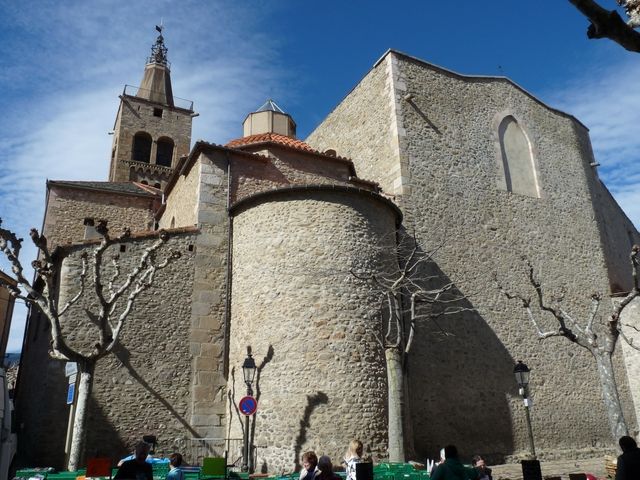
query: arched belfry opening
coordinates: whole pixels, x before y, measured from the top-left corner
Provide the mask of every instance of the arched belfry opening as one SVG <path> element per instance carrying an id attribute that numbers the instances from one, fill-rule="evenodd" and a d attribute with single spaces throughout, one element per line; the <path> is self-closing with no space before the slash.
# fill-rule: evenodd
<path id="1" fill-rule="evenodd" d="M 150 159 L 152 144 L 152 139 L 151 135 L 145 132 L 139 132 L 134 135 L 132 151 L 132 160 L 140 162 L 149 163 Z"/>
<path id="2" fill-rule="evenodd" d="M 504 182 L 507 191 L 537 198 L 541 196 L 531 144 L 526 134 L 515 118 L 510 115 L 505 117 L 499 125 L 498 134 L 499 138 Z"/>
<path id="3" fill-rule="evenodd" d="M 174 143 L 172 139 L 167 137 L 162 137 L 157 140 L 156 157 L 156 164 L 162 166 L 171 167 L 173 157 Z"/>

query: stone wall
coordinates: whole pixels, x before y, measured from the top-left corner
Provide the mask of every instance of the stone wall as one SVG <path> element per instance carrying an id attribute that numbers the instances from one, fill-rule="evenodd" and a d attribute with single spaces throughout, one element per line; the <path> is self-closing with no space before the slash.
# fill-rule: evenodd
<path id="1" fill-rule="evenodd" d="M 191 141 L 192 112 L 187 110 L 154 103 L 136 97 L 126 96 L 121 96 L 121 102 L 116 121 L 109 181 L 145 180 L 152 186 L 156 180 L 164 186 L 171 172 L 170 168 L 155 165 L 157 140 L 162 137 L 167 137 L 173 140 L 174 146 L 172 168 L 174 168 L 181 156 L 188 155 Z M 132 152 L 134 135 L 139 132 L 145 132 L 151 135 L 153 141 L 149 164 L 132 161 Z M 155 109 L 162 110 L 162 116 L 154 116 Z"/>
<path id="2" fill-rule="evenodd" d="M 350 179 L 353 175 L 351 163 L 348 161 L 275 146 L 271 146 L 262 151 L 263 155 L 252 158 L 245 155 L 232 155 L 231 199 L 232 203 L 262 191 L 275 189 L 292 185 L 319 185 L 326 184 L 353 185 Z"/>
<path id="3" fill-rule="evenodd" d="M 68 408 L 65 403 L 67 386 L 67 381 L 64 374 L 64 364 L 52 361 L 48 355 L 51 337 L 49 322 L 36 308 L 32 308 L 29 314 L 14 400 L 16 415 L 18 447 L 15 467 L 24 467 L 42 465 L 64 468 L 65 433 L 67 426 Z"/>
<path id="4" fill-rule="evenodd" d="M 225 439 L 225 398 L 226 375 L 227 307 L 226 295 L 229 282 L 227 264 L 230 224 L 227 212 L 228 199 L 227 190 L 227 158 L 221 153 L 202 153 L 189 173 L 196 176 L 198 185 L 193 194 L 197 196 L 199 233 L 196 244 L 195 271 L 189 345 L 192 357 L 191 400 L 192 417 L 190 422 L 201 437 Z"/>
<path id="5" fill-rule="evenodd" d="M 393 88 L 388 66 L 384 62 L 376 64 L 369 73 L 329 115 L 322 123 L 306 140 L 311 146 L 321 151 L 333 149 L 341 156 L 353 159 L 359 176 L 364 179 L 378 182 L 386 193 L 395 194 L 400 170 L 399 152 L 397 142 L 397 135 L 392 134 L 397 128 L 397 118 L 395 112 L 395 99 L 392 94 Z"/>
<path id="6" fill-rule="evenodd" d="M 636 420 L 640 418 L 640 351 L 637 349 L 640 344 L 640 332 L 628 327 L 622 327 L 629 341 L 628 343 L 622 339 L 619 340 L 624 356 L 625 364 L 627 369 L 629 389 L 633 399 Z M 628 305 L 621 316 L 621 323 L 624 325 L 640 325 L 640 298 L 636 298 L 633 302 Z M 638 438 L 638 426 L 632 430 L 632 435 Z M 628 344 L 631 343 L 635 348 Z"/>
<path id="7" fill-rule="evenodd" d="M 635 244 L 640 245 L 640 235 L 632 223 L 626 216 L 604 185 L 596 178 L 592 183 L 592 193 L 594 200 L 595 212 L 598 220 L 610 283 L 610 291 L 615 297 L 611 299 L 611 303 L 618 301 L 633 287 L 632 270 L 630 259 L 631 248 Z M 640 419 L 640 353 L 628 345 L 623 339 L 618 339 L 624 355 L 630 394 L 634 401 L 636 421 Z M 640 303 L 637 298 L 623 313 L 622 322 L 624 332 L 635 345 L 640 345 L 640 335 L 630 327 L 624 327 L 625 324 L 640 325 Z M 627 417 L 630 429 L 638 434 L 639 424 L 632 424 Z M 610 313 L 611 304 L 605 299 L 604 312 Z"/>
<path id="8" fill-rule="evenodd" d="M 438 391 L 414 392 L 414 405 L 423 405 L 423 411 L 416 411 L 418 431 L 426 431 L 427 424 L 435 432 L 416 436 L 418 447 L 430 449 L 451 439 L 467 443 L 469 449 L 497 453 L 512 450 L 516 455 L 527 450 L 527 440 L 520 402 L 514 391 L 511 369 L 514 360 L 523 359 L 534 371 L 533 393 L 536 404 L 533 418 L 539 434 L 536 441 L 539 451 L 551 456 L 613 445 L 592 357 L 561 337 L 540 343 L 520 306 L 498 296 L 491 282 L 493 271 L 508 288 L 531 294 L 521 256 L 526 256 L 535 265 L 548 293 L 566 288 L 565 309 L 581 320 L 586 318 L 593 290 L 607 291 L 607 271 L 589 187 L 595 176 L 583 148 L 588 132 L 572 118 L 549 109 L 506 80 L 464 79 L 407 58 L 401 60 L 399 70 L 407 89 L 395 92 L 398 99 L 412 94 L 413 103 L 404 102 L 401 113 L 406 131 L 406 149 L 411 169 L 411 192 L 404 202 L 413 205 L 412 211 L 420 212 L 413 222 L 424 245 L 443 245 L 437 259 L 440 268 L 470 299 L 478 314 L 459 318 L 454 327 L 458 345 L 434 347 L 428 342 L 416 345 L 413 368 L 439 384 Z M 513 116 L 527 134 L 539 176 L 540 198 L 532 198 L 495 189 L 500 175 L 496 127 L 507 114 Z M 472 426 L 461 435 L 450 428 L 451 409 L 437 404 L 441 393 L 460 396 L 455 424 Z M 619 368 L 619 385 L 630 423 L 635 425 L 623 368 Z M 465 365 L 453 377 L 434 366 L 448 356 L 454 364 Z M 479 252 L 473 262 L 460 262 L 460 255 L 471 246 Z M 512 437 L 495 438 L 496 425 L 506 433 L 511 420 Z M 545 328 L 555 328 L 554 321 L 544 321 Z M 492 396 L 475 395 L 486 388 Z M 494 440 L 486 442 L 490 426 Z M 598 395 L 582 395 L 578 392 L 598 392 Z M 492 372 L 494 378 L 486 380 L 486 372 Z M 467 379 L 485 377 L 482 382 Z M 470 413 L 474 408 L 484 414 Z"/>
<path id="9" fill-rule="evenodd" d="M 523 360 L 532 368 L 533 418 L 537 447 L 543 456 L 586 454 L 611 448 L 612 444 L 594 365 L 591 356 L 560 337 L 539 342 L 521 307 L 501 296 L 492 280 L 494 271 L 507 288 L 531 296 L 522 255 L 533 261 L 548 292 L 568 288 L 564 308 L 578 318 L 586 318 L 592 290 L 608 290 L 607 269 L 589 186 L 595 177 L 583 148 L 588 141 L 586 130 L 570 117 L 548 108 L 505 79 L 463 77 L 393 52 L 385 60 L 392 79 L 378 80 L 384 63 L 379 63 L 307 140 L 317 149 L 338 148 L 338 154 L 351 154 L 358 171 L 369 171 L 370 179 L 388 186 L 395 184 L 384 175 L 389 169 L 384 159 L 377 170 L 371 167 L 371 159 L 358 153 L 366 133 L 355 135 L 338 125 L 373 126 L 377 134 L 388 119 L 385 113 L 362 109 L 373 98 L 384 98 L 387 94 L 383 84 L 395 86 L 393 103 L 396 107 L 399 163 L 407 162 L 401 198 L 406 224 L 411 226 L 424 250 L 440 247 L 436 259 L 442 276 L 453 282 L 468 299 L 469 312 L 438 322 L 450 335 L 443 335 L 439 327 L 428 323 L 410 355 L 411 393 L 417 456 L 434 456 L 440 446 L 453 441 L 465 451 L 499 456 L 524 454 L 528 449 L 524 417 L 511 372 L 516 360 Z M 542 198 L 531 198 L 498 189 L 501 159 L 497 127 L 506 115 L 512 115 L 527 134 L 539 174 Z M 636 422 L 620 356 L 616 358 L 622 398 L 630 425 Z M 544 326 L 554 328 L 548 318 Z"/>
<path id="10" fill-rule="evenodd" d="M 256 470 L 273 472 L 290 471 L 295 468 L 303 451 L 310 449 L 339 460 L 351 438 L 367 439 L 367 450 L 375 459 L 386 455 L 386 380 L 382 347 L 377 338 L 382 330 L 376 315 L 377 297 L 369 285 L 355 278 L 349 271 L 372 268 L 389 261 L 393 251 L 396 211 L 374 194 L 355 190 L 329 189 L 274 193 L 238 208 L 234 215 L 232 315 L 229 358 L 230 368 L 228 391 L 234 403 L 246 394 L 241 367 L 250 345 L 259 370 L 254 388 L 259 406 L 252 428 L 258 459 Z M 230 437 L 242 438 L 241 418 L 231 405 Z"/>
<path id="11" fill-rule="evenodd" d="M 166 198 L 166 202 L 165 209 L 159 222 L 160 228 L 167 228 L 197 225 L 198 205 L 198 187 L 200 180 L 199 163 L 196 169 L 190 168 L 184 175 L 180 175 L 169 192 L 165 192 Z"/>
<path id="12" fill-rule="evenodd" d="M 68 187 L 50 184 L 50 188 L 47 209 L 45 213 L 44 233 L 50 241 L 50 247 L 73 242 L 83 239 L 85 234 L 84 218 L 91 218 L 97 220 L 106 219 L 112 235 L 118 235 L 126 228 L 136 231 L 152 230 L 154 225 L 154 208 L 155 196 L 117 195 L 112 192 Z"/>
<path id="13" fill-rule="evenodd" d="M 90 403 L 86 456 L 108 456 L 116 460 L 126 455 L 144 434 L 156 434 L 159 440 L 158 453 L 168 454 L 174 451 L 185 451 L 189 439 L 197 435 L 190 425 L 189 395 L 191 374 L 191 357 L 187 341 L 191 326 L 191 298 L 193 286 L 194 257 L 189 248 L 195 241 L 194 233 L 175 233 L 159 254 L 160 259 L 170 249 L 181 252 L 181 258 L 156 274 L 153 286 L 138 297 L 122 331 L 119 344 L 113 353 L 98 361 Z M 25 382 L 20 383 L 21 416 L 19 437 L 28 441 L 29 447 L 21 449 L 24 464 L 62 467 L 64 463 L 64 443 L 69 407 L 65 405 L 66 380 L 64 376 L 64 363 L 45 358 L 43 345 L 50 341 L 50 332 L 45 319 L 31 316 L 40 324 L 31 326 L 27 343 L 30 361 L 23 363 L 30 370 L 39 366 L 40 374 L 21 372 Z M 90 312 L 96 312 L 95 296 L 89 279 L 85 295 L 62 318 L 62 329 L 69 343 L 83 351 L 90 350 L 98 332 Z M 121 271 L 120 283 L 138 262 L 143 250 L 156 240 L 135 238 L 122 244 L 124 249 L 117 245 L 107 250 L 103 275 L 111 277 L 110 257 L 119 254 Z M 71 247 L 71 253 L 62 263 L 59 301 L 61 305 L 79 290 L 80 252 L 94 249 L 92 245 Z"/>

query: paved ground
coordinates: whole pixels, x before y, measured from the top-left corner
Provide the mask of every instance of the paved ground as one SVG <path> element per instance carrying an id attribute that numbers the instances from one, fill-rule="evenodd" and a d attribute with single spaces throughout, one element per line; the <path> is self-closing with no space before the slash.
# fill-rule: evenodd
<path id="1" fill-rule="evenodd" d="M 541 461 L 542 478 L 548 477 L 559 476 L 564 480 L 569 480 L 569 473 L 590 473 L 594 475 L 598 478 L 607 478 L 605 468 L 604 457 L 597 457 L 597 458 L 577 460 L 557 461 Z M 494 480 L 518 480 L 523 478 L 521 464 L 507 464 L 501 465 L 491 466 Z"/>

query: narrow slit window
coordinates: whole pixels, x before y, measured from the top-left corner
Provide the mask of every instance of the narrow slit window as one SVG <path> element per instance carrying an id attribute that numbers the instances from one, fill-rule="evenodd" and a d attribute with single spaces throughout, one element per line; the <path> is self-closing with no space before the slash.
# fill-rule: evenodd
<path id="1" fill-rule="evenodd" d="M 540 198 L 540 194 L 538 180 L 530 142 L 525 133 L 513 116 L 508 116 L 504 118 L 499 127 L 499 136 L 502 161 L 502 172 L 504 176 L 504 185 L 507 191 L 537 198 Z"/>

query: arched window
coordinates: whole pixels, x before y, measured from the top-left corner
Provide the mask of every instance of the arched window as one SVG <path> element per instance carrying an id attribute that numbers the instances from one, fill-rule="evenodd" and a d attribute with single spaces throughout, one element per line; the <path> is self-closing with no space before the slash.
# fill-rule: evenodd
<path id="1" fill-rule="evenodd" d="M 499 128 L 499 137 L 505 186 L 508 191 L 538 198 L 540 197 L 538 181 L 530 143 L 526 135 L 513 116 L 507 116 L 501 122 Z"/>
<path id="2" fill-rule="evenodd" d="M 158 189 L 161 189 L 161 183 L 157 182 L 153 184 L 153 186 Z"/>
<path id="3" fill-rule="evenodd" d="M 148 163 L 150 162 L 150 158 L 152 142 L 152 137 L 148 133 L 144 132 L 139 132 L 135 134 L 133 141 L 132 160 L 140 162 Z"/>
<path id="4" fill-rule="evenodd" d="M 167 137 L 162 137 L 157 140 L 157 145 L 156 164 L 162 166 L 171 167 L 172 163 L 174 144 L 173 140 Z"/>

